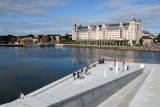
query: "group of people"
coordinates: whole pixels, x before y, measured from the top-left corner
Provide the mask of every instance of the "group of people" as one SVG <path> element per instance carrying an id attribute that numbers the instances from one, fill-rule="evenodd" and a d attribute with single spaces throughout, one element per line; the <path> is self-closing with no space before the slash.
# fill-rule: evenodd
<path id="1" fill-rule="evenodd" d="M 124 61 L 123 60 L 122 65 L 125 70 L 129 70 L 129 65 L 126 65 Z M 110 71 L 113 70 L 112 65 L 111 67 L 111 63 L 109 63 L 109 67 Z M 116 66 L 116 60 L 114 60 L 114 66 Z M 119 66 L 118 65 L 118 70 L 120 70 Z"/>
<path id="2" fill-rule="evenodd" d="M 73 74 L 74 80 L 76 80 L 76 78 L 82 79 L 83 77 L 83 75 L 82 75 L 85 70 L 85 74 L 88 75 L 88 69 L 91 69 L 91 67 L 95 67 L 95 65 L 93 61 L 92 62 L 91 66 L 87 65 L 87 66 L 84 71 L 82 66 L 80 70 L 81 71 L 74 71 Z M 77 74 L 77 78 L 76 76 Z"/>
<path id="3" fill-rule="evenodd" d="M 104 58 L 102 59 L 99 58 L 98 61 L 99 64 L 104 64 Z"/>

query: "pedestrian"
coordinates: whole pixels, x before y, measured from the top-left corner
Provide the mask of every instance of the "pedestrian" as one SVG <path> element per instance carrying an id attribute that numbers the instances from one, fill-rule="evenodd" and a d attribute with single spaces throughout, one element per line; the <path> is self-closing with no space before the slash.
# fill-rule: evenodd
<path id="1" fill-rule="evenodd" d="M 114 66 L 116 66 L 116 60 L 114 60 Z"/>
<path id="2" fill-rule="evenodd" d="M 78 70 L 77 73 L 77 78 L 81 77 L 80 76 Z"/>
<path id="3" fill-rule="evenodd" d="M 19 99 L 24 99 L 24 95 L 21 91 L 20 93 L 20 95 Z"/>
<path id="4" fill-rule="evenodd" d="M 73 72 L 74 80 L 77 79 L 75 78 L 76 74 L 77 73 Z"/>
<path id="5" fill-rule="evenodd" d="M 88 70 L 86 66 L 85 72 L 87 76 L 87 74 Z"/>
<path id="6" fill-rule="evenodd" d="M 79 70 L 79 78 L 82 79 L 82 74 Z"/>
<path id="7" fill-rule="evenodd" d="M 127 67 L 127 70 L 129 70 L 129 64 Z"/>

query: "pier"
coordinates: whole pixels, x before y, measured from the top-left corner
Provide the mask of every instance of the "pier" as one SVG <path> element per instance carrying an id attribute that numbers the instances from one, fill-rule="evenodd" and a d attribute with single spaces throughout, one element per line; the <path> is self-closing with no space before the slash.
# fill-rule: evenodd
<path id="1" fill-rule="evenodd" d="M 149 65 L 151 64 L 145 65 L 137 63 L 126 63 L 126 65 L 129 65 L 129 70 L 125 70 L 122 66 L 122 63 L 118 63 L 119 67 L 118 74 L 116 68 L 113 63 L 111 63 L 113 70 L 109 71 L 109 63 L 111 62 L 106 62 L 103 64 L 95 64 L 97 65 L 88 70 L 88 75 L 85 74 L 85 72 L 82 74 L 83 78 L 74 80 L 72 74 L 69 75 L 46 86 L 31 93 L 27 95 L 26 94 L 24 99 L 18 99 L 12 102 L 6 104 L 0 105 L 3 107 L 35 107 L 42 107 L 46 106 L 59 107 L 91 107 L 102 106 L 106 107 L 106 103 L 108 105 L 107 101 L 112 101 L 113 104 L 118 104 L 123 102 L 123 100 L 118 99 L 119 103 L 114 103 L 112 100 L 115 98 L 120 98 L 121 96 L 117 97 L 112 97 L 115 96 L 122 95 L 122 98 L 125 96 L 131 91 L 132 87 L 129 88 L 128 86 L 134 86 L 132 82 L 133 82 L 137 81 L 137 83 L 140 83 L 138 80 L 142 80 L 139 78 L 143 78 L 143 80 L 137 89 L 138 90 L 134 93 L 135 97 L 133 96 L 128 105 L 131 104 L 131 107 L 134 107 L 135 104 L 139 104 L 136 99 L 140 98 L 135 95 L 141 94 L 141 92 L 137 91 L 140 89 L 144 90 L 143 85 L 144 80 L 148 80 L 147 76 L 151 74 L 151 78 L 153 74 L 150 72 L 156 73 L 157 72 L 153 72 L 153 68 L 160 66 L 158 65 Z M 122 92 L 126 92 L 125 94 L 121 94 Z M 143 96 L 143 94 L 139 96 Z M 142 67 L 145 66 L 145 68 Z M 155 74 L 153 75 L 156 76 Z M 116 99 L 114 100 L 117 101 Z"/>

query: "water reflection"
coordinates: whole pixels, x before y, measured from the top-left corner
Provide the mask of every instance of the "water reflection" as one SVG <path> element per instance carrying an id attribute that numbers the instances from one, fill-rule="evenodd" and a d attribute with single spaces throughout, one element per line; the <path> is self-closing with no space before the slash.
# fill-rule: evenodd
<path id="1" fill-rule="evenodd" d="M 19 94 L 19 92 L 24 92 L 22 93 L 27 94 L 54 81 L 67 75 L 79 69 L 85 66 L 93 60 L 96 61 L 100 57 L 109 57 L 108 61 L 112 61 L 115 59 L 123 60 L 133 62 L 141 62 L 156 63 L 160 63 L 160 54 L 157 52 L 146 52 L 132 51 L 112 50 L 100 49 L 78 48 L 72 48 L 54 47 L 40 48 L 36 47 L 30 48 L 24 48 L 4 47 L 0 47 L 0 100 L 0 104 L 4 103 L 9 102 L 18 98 Z"/>
<path id="2" fill-rule="evenodd" d="M 112 50 L 100 49 L 80 48 L 75 48 L 73 49 L 72 50 L 72 59 L 73 63 L 80 63 L 84 62 L 91 63 L 92 59 L 93 61 L 97 61 L 98 58 L 104 58 L 109 61 L 119 60 L 120 61 L 124 61 L 122 60 L 129 62 L 134 62 L 138 63 L 141 62 L 140 57 L 141 57 L 140 54 L 142 52 L 134 51 L 129 51 L 125 50 L 127 51 L 119 50 Z"/>

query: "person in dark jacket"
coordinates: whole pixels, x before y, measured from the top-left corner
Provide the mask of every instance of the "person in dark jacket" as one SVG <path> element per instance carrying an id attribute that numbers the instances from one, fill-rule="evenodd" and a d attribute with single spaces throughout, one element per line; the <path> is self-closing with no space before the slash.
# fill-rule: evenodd
<path id="1" fill-rule="evenodd" d="M 80 75 L 78 70 L 77 73 L 77 78 L 80 78 Z"/>
<path id="2" fill-rule="evenodd" d="M 76 73 L 74 71 L 73 73 L 74 81 L 75 79 Z"/>

